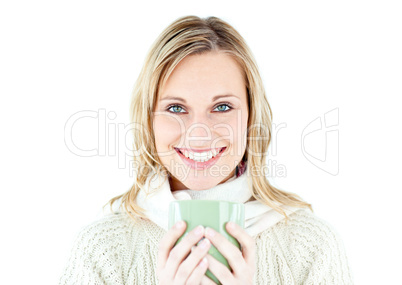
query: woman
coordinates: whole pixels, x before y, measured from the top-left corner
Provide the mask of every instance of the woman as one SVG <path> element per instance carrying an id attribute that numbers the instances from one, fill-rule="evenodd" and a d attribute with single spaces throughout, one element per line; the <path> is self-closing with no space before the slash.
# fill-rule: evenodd
<path id="1" fill-rule="evenodd" d="M 224 284 L 352 284 L 352 278 L 342 240 L 330 225 L 313 214 L 311 205 L 303 201 L 298 195 L 277 189 L 268 182 L 264 169 L 271 133 L 272 114 L 255 61 L 244 40 L 233 27 L 216 17 L 203 18 L 188 16 L 176 20 L 164 30 L 152 46 L 135 86 L 130 111 L 134 127 L 135 164 L 135 183 L 128 192 L 109 201 L 111 207 L 118 201 L 120 205 L 116 211 L 82 229 L 74 244 L 70 258 L 59 284 L 215 284 L 204 274 L 208 268 Z M 195 229 L 176 246 L 175 242 L 185 232 L 186 224 L 177 224 L 170 229 L 166 226 L 169 202 L 183 199 L 207 199 L 232 201 L 244 203 L 246 208 L 245 228 L 227 226 L 227 231 L 241 243 L 241 252 L 218 233 L 202 227 Z M 212 243 L 226 257 L 233 271 L 230 271 L 207 253 Z"/>

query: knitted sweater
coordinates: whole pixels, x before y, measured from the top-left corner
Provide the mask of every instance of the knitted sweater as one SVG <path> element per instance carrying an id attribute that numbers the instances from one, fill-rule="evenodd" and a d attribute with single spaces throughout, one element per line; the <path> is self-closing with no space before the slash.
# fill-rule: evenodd
<path id="1" fill-rule="evenodd" d="M 124 212 L 109 214 L 87 226 L 82 228 L 74 243 L 69 260 L 62 274 L 59 284 L 109 284 L 123 284 L 154 285 L 158 284 L 156 269 L 159 242 L 166 231 L 151 221 L 140 218 L 136 223 Z M 302 209 L 294 213 L 290 214 L 288 224 L 283 220 L 253 237 L 256 243 L 256 270 L 253 284 L 337 284 L 353 284 L 353 276 L 349 266 L 343 242 L 336 230 L 329 224 L 307 209 Z"/>

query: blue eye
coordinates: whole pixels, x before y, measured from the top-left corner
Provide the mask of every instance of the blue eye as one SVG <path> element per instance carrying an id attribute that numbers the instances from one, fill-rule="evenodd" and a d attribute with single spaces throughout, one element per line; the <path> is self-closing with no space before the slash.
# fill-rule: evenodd
<path id="1" fill-rule="evenodd" d="M 222 104 L 216 107 L 217 108 L 221 111 L 225 112 L 231 109 L 232 108 L 228 105 L 226 104 Z M 226 109 L 224 110 L 218 108 L 223 106 L 225 106 L 229 108 L 230 109 Z"/>
<path id="2" fill-rule="evenodd" d="M 179 109 L 184 109 L 181 105 L 173 104 L 175 105 L 171 105 L 165 109 L 169 112 L 174 113 L 184 113 L 179 111 L 181 110 Z M 216 110 L 217 108 L 220 113 L 221 111 L 221 113 L 230 111 L 232 108 L 230 104 L 226 103 L 222 104 L 221 104 L 215 107 Z M 226 107 L 229 109 L 224 109 L 220 107 Z M 172 109 L 173 111 L 169 110 Z"/>
<path id="3" fill-rule="evenodd" d="M 182 109 L 182 107 L 178 105 L 172 105 L 170 106 L 169 106 L 167 110 L 170 111 L 168 110 L 172 108 L 177 111 L 178 107 L 180 109 Z M 182 113 L 180 112 L 174 112 L 176 111 L 172 112 L 173 113 Z"/>

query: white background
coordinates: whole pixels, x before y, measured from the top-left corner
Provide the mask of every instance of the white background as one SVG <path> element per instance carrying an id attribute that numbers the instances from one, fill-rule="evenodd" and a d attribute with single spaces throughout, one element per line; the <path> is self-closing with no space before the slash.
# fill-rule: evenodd
<path id="1" fill-rule="evenodd" d="M 103 206 L 109 199 L 128 191 L 133 181 L 128 167 L 129 155 L 119 157 L 108 150 L 104 155 L 89 157 L 76 156 L 65 144 L 64 130 L 67 120 L 78 111 L 115 112 L 117 118 L 103 121 L 112 126 L 127 125 L 131 90 L 150 45 L 164 28 L 177 18 L 185 15 L 216 16 L 226 20 L 241 33 L 255 55 L 264 82 L 276 125 L 285 126 L 275 134 L 276 150 L 270 159 L 286 169 L 286 176 L 273 178 L 276 186 L 298 194 L 313 205 L 316 214 L 331 223 L 343 238 L 357 284 L 395 284 L 401 281 L 400 209 L 401 189 L 401 122 L 400 107 L 402 68 L 401 18 L 402 10 L 396 1 L 270 1 L 265 4 L 253 1 L 165 1 L 148 3 L 128 1 L 4 1 L 0 3 L 1 157 L 1 231 L 0 256 L 2 264 L 0 284 L 57 284 L 74 239 L 81 228 L 99 217 Z M 326 137 L 326 127 L 305 139 L 305 152 L 321 160 L 339 150 L 338 160 L 326 160 L 325 166 L 339 170 L 337 174 L 331 174 L 310 162 L 302 148 L 302 132 L 309 124 L 335 109 L 339 111 L 339 122 Z M 72 135 L 75 144 L 83 149 L 97 149 L 99 140 L 97 120 L 88 118 L 76 123 Z M 106 132 L 106 140 L 124 142 L 125 134 L 116 135 Z"/>

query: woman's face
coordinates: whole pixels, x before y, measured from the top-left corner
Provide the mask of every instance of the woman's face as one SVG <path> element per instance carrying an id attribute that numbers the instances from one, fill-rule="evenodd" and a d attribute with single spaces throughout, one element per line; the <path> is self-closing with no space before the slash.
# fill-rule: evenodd
<path id="1" fill-rule="evenodd" d="M 246 85 L 241 68 L 237 64 L 229 55 L 217 52 L 209 52 L 204 54 L 187 56 L 176 66 L 165 85 L 159 92 L 153 115 L 153 125 L 157 151 L 161 161 L 171 174 L 170 186 L 172 191 L 185 189 L 198 190 L 205 190 L 224 182 L 232 177 L 245 152 L 247 139 L 248 101 Z"/>

